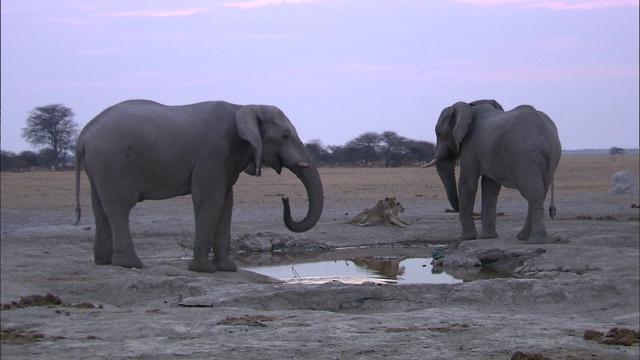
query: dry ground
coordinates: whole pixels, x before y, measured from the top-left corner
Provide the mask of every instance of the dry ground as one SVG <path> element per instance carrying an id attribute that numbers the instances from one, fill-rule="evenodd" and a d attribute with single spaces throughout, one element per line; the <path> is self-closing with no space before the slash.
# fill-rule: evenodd
<path id="1" fill-rule="evenodd" d="M 92 264 L 93 221 L 87 180 L 83 175 L 81 193 L 83 216 L 80 225 L 75 227 L 73 172 L 53 173 L 2 174 L 1 205 L 1 304 L 16 302 L 23 296 L 55 294 L 63 303 L 2 310 L 2 358 L 176 358 L 356 358 L 509 359 L 517 350 L 554 359 L 638 359 L 638 345 L 608 345 L 582 338 L 586 330 L 606 331 L 614 327 L 639 330 L 639 210 L 630 206 L 640 203 L 638 195 L 608 195 L 609 180 L 616 171 L 629 170 L 640 179 L 638 154 L 627 154 L 613 161 L 604 153 L 589 154 L 563 154 L 555 184 L 557 218 L 547 221 L 552 244 L 528 245 L 515 239 L 526 215 L 526 204 L 516 191 L 504 188 L 498 202 L 500 239 L 460 242 L 457 215 L 444 212 L 449 206 L 434 169 L 404 168 L 324 168 L 320 171 L 325 190 L 325 208 L 318 226 L 304 234 L 290 234 L 282 224 L 280 196 L 289 195 L 295 214 L 304 215 L 305 191 L 292 174 L 264 171 L 262 179 L 243 175 L 236 186 L 232 235 L 235 249 L 244 250 L 244 257 L 237 256 L 241 268 L 282 260 L 282 252 L 293 262 L 302 258 L 339 259 L 337 248 L 350 247 L 362 252 L 409 253 L 422 257 L 429 256 L 433 245 L 448 245 L 449 258 L 461 263 L 479 260 L 511 271 L 517 277 L 466 282 L 453 285 L 285 285 L 243 269 L 235 273 L 196 274 L 185 270 L 194 231 L 190 197 L 140 203 L 132 213 L 132 230 L 137 251 L 146 267 L 138 271 Z M 365 228 L 343 224 L 348 219 L 386 195 L 396 195 L 406 208 L 405 217 L 413 223 L 405 229 L 378 226 Z M 460 278 L 471 278 L 476 269 L 444 268 Z"/>

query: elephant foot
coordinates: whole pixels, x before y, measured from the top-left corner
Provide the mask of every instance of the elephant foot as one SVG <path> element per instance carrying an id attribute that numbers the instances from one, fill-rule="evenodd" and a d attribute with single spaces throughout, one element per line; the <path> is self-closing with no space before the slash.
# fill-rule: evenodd
<path id="1" fill-rule="evenodd" d="M 215 272 L 218 270 L 216 266 L 207 258 L 201 259 L 195 259 L 195 258 L 190 261 L 188 266 L 188 270 L 196 272 L 211 273 Z"/>
<path id="2" fill-rule="evenodd" d="M 543 244 L 547 243 L 547 236 L 545 235 L 531 235 L 527 241 L 528 244 Z"/>
<path id="3" fill-rule="evenodd" d="M 474 240 L 478 238 L 477 231 L 473 230 L 475 231 L 464 232 L 461 237 L 461 240 Z"/>
<path id="4" fill-rule="evenodd" d="M 218 270 L 223 271 L 233 272 L 237 271 L 237 265 L 233 262 L 229 256 L 225 256 L 227 257 L 220 258 L 214 257 L 213 262 L 214 263 Z"/>
<path id="5" fill-rule="evenodd" d="M 110 251 L 108 255 L 100 254 L 93 254 L 93 261 L 94 263 L 95 261 L 96 265 L 111 265 L 111 253 Z"/>
<path id="6" fill-rule="evenodd" d="M 105 258 L 107 257 L 99 257 L 95 256 L 94 259 L 95 264 L 98 265 L 110 265 L 112 264 L 112 260 L 111 257 Z"/>
<path id="7" fill-rule="evenodd" d="M 94 246 L 94 261 L 96 265 L 108 265 L 112 264 L 113 250 L 113 248 L 111 247 Z"/>
<path id="8" fill-rule="evenodd" d="M 480 239 L 492 239 L 497 238 L 499 237 L 498 233 L 494 230 L 483 230 L 478 236 L 477 238 Z"/>
<path id="9" fill-rule="evenodd" d="M 143 264 L 141 260 L 135 254 L 132 256 L 121 256 L 113 255 L 111 263 L 112 265 L 127 268 L 143 268 Z"/>
<path id="10" fill-rule="evenodd" d="M 516 237 L 518 240 L 527 241 L 529 238 L 531 234 L 530 231 L 525 231 L 523 228 L 516 236 Z"/>

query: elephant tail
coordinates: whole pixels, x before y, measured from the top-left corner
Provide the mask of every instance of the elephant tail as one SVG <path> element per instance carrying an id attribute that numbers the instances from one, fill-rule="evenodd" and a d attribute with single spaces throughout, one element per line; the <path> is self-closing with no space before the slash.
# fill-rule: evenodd
<path id="1" fill-rule="evenodd" d="M 550 188 L 551 196 L 549 209 L 548 209 L 550 217 L 553 219 L 556 214 L 556 209 L 554 201 L 554 185 L 555 171 L 557 170 L 557 166 L 559 162 L 559 158 L 556 158 L 552 152 L 547 155 L 548 160 L 548 164 L 547 177 L 546 182 Z"/>
<path id="2" fill-rule="evenodd" d="M 76 207 L 75 211 L 76 217 L 76 221 L 74 225 L 77 225 L 80 221 L 81 216 L 80 195 L 79 197 L 80 189 L 80 175 L 83 153 L 82 148 L 77 146 L 79 145 L 78 143 L 76 147 L 75 162 L 75 189 Z"/>
<path id="3" fill-rule="evenodd" d="M 556 208 L 554 202 L 554 182 L 552 179 L 551 183 L 550 188 L 551 186 L 551 202 L 549 208 L 549 214 L 552 219 L 553 219 L 556 213 Z"/>

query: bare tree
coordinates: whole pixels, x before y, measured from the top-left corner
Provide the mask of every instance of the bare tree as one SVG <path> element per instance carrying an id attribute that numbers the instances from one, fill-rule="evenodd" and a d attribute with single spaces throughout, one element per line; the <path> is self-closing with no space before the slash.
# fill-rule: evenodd
<path id="1" fill-rule="evenodd" d="M 610 158 L 613 160 L 615 160 L 615 155 L 619 155 L 622 156 L 626 152 L 625 149 L 620 148 L 616 147 L 611 147 L 609 150 Z"/>
<path id="2" fill-rule="evenodd" d="M 74 112 L 69 108 L 61 104 L 53 104 L 44 106 L 37 107 L 29 113 L 27 120 L 27 126 L 22 129 L 22 135 L 28 142 L 37 147 L 45 146 L 51 149 L 55 160 L 53 166 L 57 169 L 60 164 L 64 164 L 67 153 L 74 148 L 78 133 L 78 124 L 73 120 Z"/>

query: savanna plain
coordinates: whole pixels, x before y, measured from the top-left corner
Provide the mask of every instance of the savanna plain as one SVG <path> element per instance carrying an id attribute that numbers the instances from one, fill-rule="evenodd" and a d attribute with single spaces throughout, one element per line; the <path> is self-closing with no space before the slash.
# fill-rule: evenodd
<path id="1" fill-rule="evenodd" d="M 306 191 L 292 173 L 265 171 L 259 179 L 243 174 L 234 188 L 235 201 L 232 225 L 232 252 L 240 268 L 238 272 L 195 273 L 187 270 L 194 230 L 192 206 L 189 196 L 139 203 L 131 213 L 131 229 L 143 269 L 128 269 L 93 264 L 92 245 L 94 226 L 88 181 L 82 173 L 80 198 L 83 218 L 75 225 L 74 172 L 1 173 L 1 358 L 6 359 L 164 359 L 183 358 L 260 359 L 283 358 L 360 359 L 639 359 L 637 336 L 640 319 L 640 219 L 638 194 L 616 195 L 609 193 L 610 179 L 617 172 L 628 169 L 637 180 L 640 176 L 638 152 L 612 158 L 605 152 L 563 154 L 554 184 L 556 218 L 545 217 L 550 243 L 534 245 L 515 239 L 526 217 L 526 203 L 516 190 L 503 188 L 498 201 L 497 239 L 461 241 L 457 214 L 451 212 L 436 170 L 416 168 L 320 168 L 326 202 L 320 222 L 311 230 L 297 235 L 288 231 L 282 221 L 282 195 L 290 197 L 294 216 L 303 217 L 306 210 Z M 329 282 L 324 284 L 285 283 L 246 269 L 260 265 L 381 256 L 428 257 L 438 248 L 454 267 L 444 267 L 445 272 L 465 281 L 452 284 L 393 284 Z M 411 222 L 406 228 L 378 226 L 360 227 L 345 222 L 384 196 L 396 196 L 406 210 L 402 217 Z M 474 275 L 483 267 L 492 267 L 509 276 L 482 279 Z M 481 208 L 478 194 L 476 212 Z"/>

